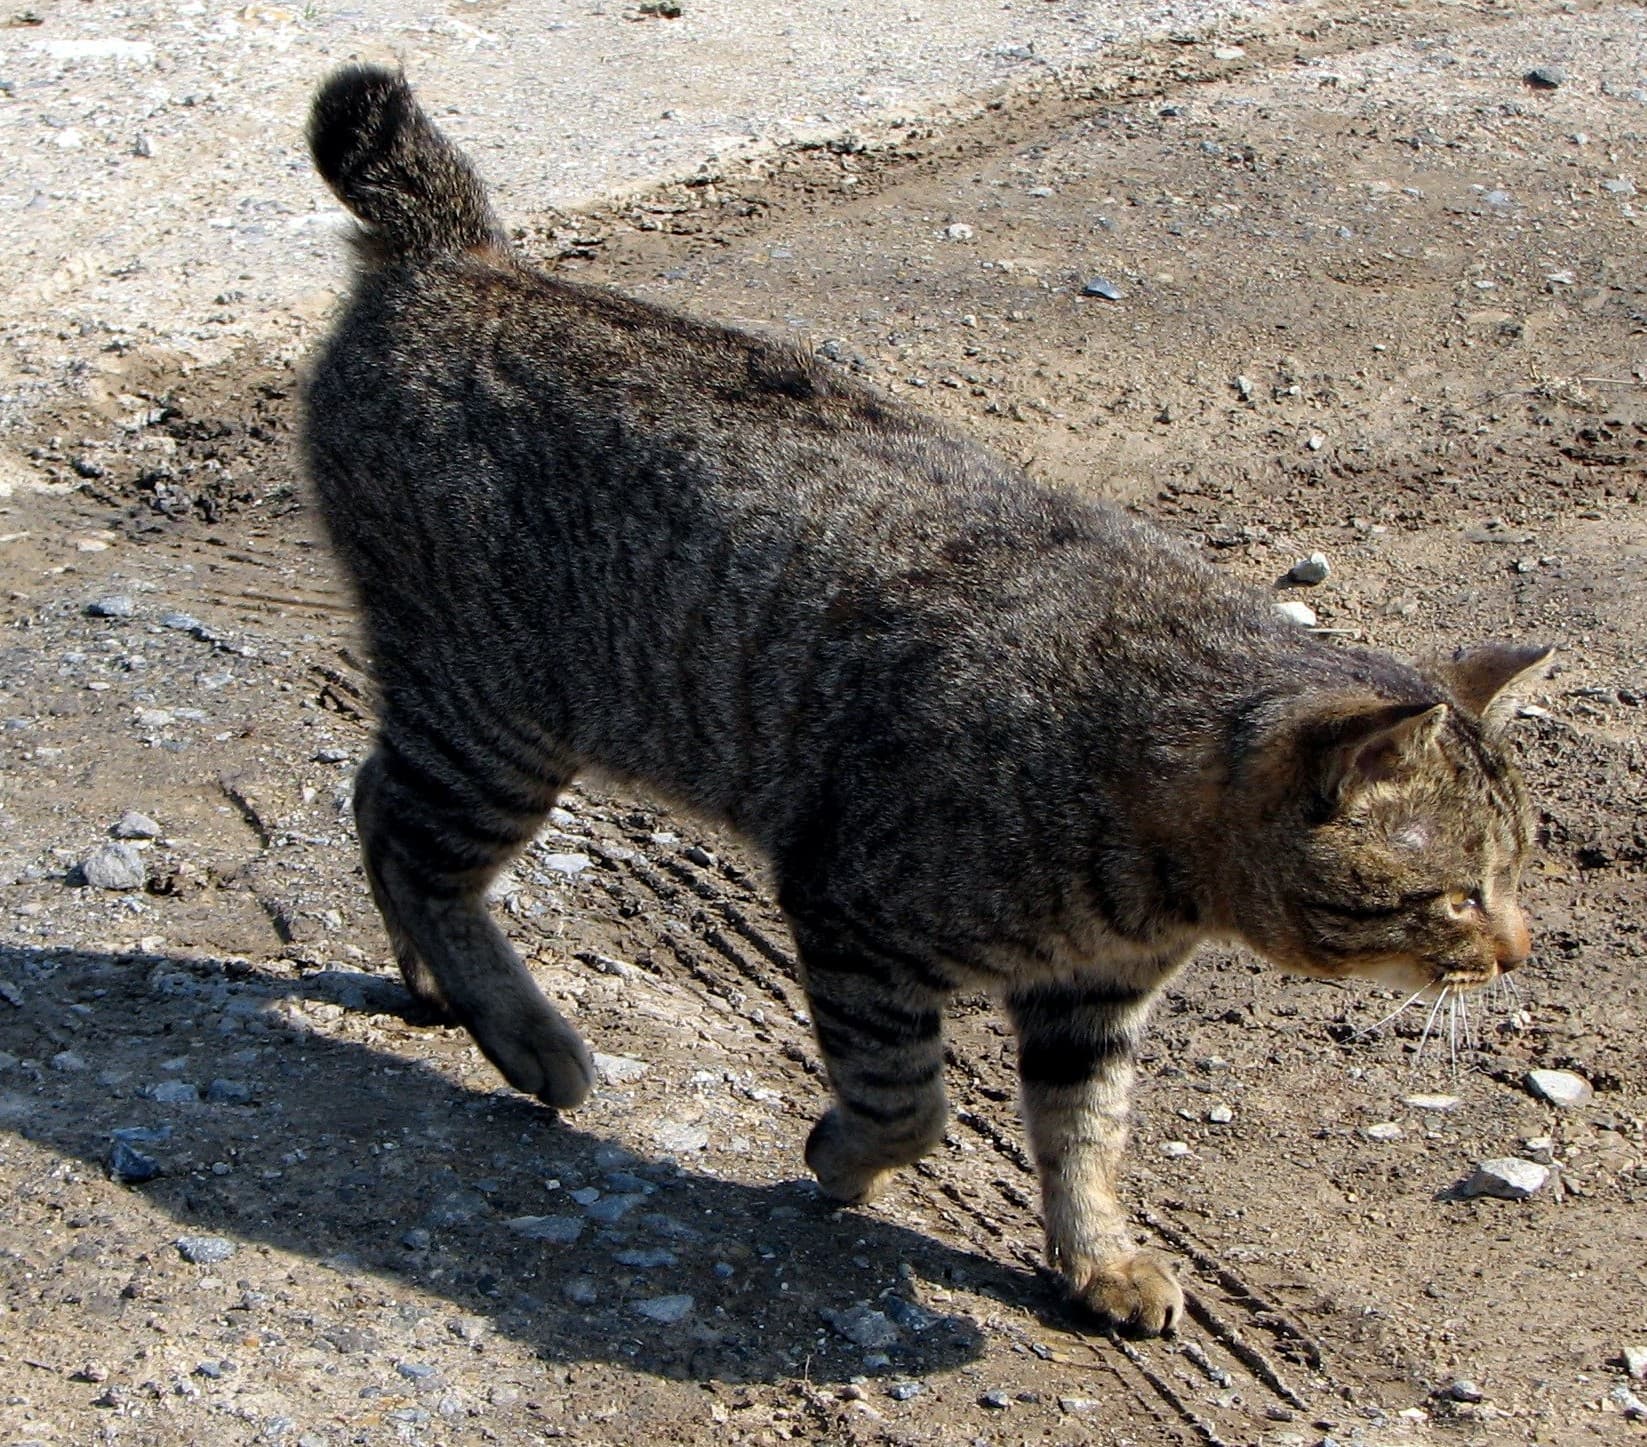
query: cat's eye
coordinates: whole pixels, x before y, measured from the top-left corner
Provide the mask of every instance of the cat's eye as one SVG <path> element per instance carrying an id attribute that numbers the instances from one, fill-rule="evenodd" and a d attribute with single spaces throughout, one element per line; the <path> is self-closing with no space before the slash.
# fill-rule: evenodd
<path id="1" fill-rule="evenodd" d="M 1484 911 L 1484 901 L 1480 889 L 1474 890 L 1455 890 L 1447 893 L 1445 901 L 1448 912 L 1455 918 L 1462 918 Z"/>

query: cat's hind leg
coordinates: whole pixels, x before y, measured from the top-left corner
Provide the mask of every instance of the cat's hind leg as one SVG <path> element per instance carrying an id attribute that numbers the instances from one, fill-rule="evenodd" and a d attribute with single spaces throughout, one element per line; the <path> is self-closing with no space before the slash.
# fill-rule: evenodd
<path id="1" fill-rule="evenodd" d="M 1120 1161 L 1125 1146 L 1134 1054 L 1154 992 L 1092 980 L 1022 989 L 1007 996 L 1007 1007 L 1018 1035 L 1022 1104 L 1041 1185 L 1048 1262 L 1077 1302 L 1116 1327 L 1145 1336 L 1172 1331 L 1183 1310 L 1183 1295 L 1170 1259 L 1135 1246 L 1116 1193 Z"/>
<path id="2" fill-rule="evenodd" d="M 368 879 L 408 989 L 425 1009 L 464 1026 L 513 1087 L 567 1109 L 586 1098 L 593 1067 L 585 1043 L 545 996 L 487 911 L 483 893 L 500 868 L 532 838 L 569 774 L 488 767 L 475 752 L 420 730 L 385 724 L 375 751 L 356 774 L 355 815 Z"/>
<path id="3" fill-rule="evenodd" d="M 948 1115 L 943 1083 L 941 1012 L 947 991 L 919 978 L 906 956 L 878 948 L 835 926 L 793 921 L 816 1033 L 837 1102 L 818 1122 L 807 1139 L 806 1160 L 825 1194 L 846 1204 L 872 1198 L 889 1171 L 922 1158 L 942 1140 Z"/>

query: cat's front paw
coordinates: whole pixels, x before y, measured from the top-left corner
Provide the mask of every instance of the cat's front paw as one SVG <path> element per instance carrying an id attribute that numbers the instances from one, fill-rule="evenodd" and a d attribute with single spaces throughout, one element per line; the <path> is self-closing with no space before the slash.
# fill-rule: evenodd
<path id="1" fill-rule="evenodd" d="M 806 1163 L 816 1176 L 821 1192 L 842 1205 L 861 1204 L 873 1198 L 887 1174 L 885 1168 L 866 1164 L 843 1120 L 839 1109 L 830 1109 L 815 1125 L 809 1136 L 805 1150 Z"/>
<path id="2" fill-rule="evenodd" d="M 1177 1264 L 1169 1258 L 1151 1250 L 1129 1251 L 1106 1259 L 1065 1282 L 1077 1304 L 1124 1334 L 1149 1337 L 1173 1333 L 1184 1310 L 1184 1295 L 1177 1279 Z"/>

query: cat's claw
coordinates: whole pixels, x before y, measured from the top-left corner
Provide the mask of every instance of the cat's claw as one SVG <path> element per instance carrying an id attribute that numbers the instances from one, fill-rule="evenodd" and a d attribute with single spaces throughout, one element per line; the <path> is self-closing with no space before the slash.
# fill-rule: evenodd
<path id="1" fill-rule="evenodd" d="M 1075 1301 L 1106 1324 L 1127 1335 L 1150 1337 L 1173 1334 L 1185 1308 L 1184 1294 L 1177 1279 L 1177 1263 L 1159 1253 L 1143 1249 L 1112 1257 L 1067 1283 Z"/>

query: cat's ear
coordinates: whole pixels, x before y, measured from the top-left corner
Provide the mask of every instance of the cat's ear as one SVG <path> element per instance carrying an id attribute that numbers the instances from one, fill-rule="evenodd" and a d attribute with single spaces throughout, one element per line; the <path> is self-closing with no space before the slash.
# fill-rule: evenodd
<path id="1" fill-rule="evenodd" d="M 1349 705 L 1341 704 L 1307 722 L 1297 736 L 1304 764 L 1325 816 L 1366 787 L 1407 774 L 1422 765 L 1446 723 L 1450 707 L 1447 703 L 1394 703 L 1359 700 Z"/>
<path id="2" fill-rule="evenodd" d="M 1554 649 L 1546 645 L 1525 645 L 1491 642 L 1461 649 L 1434 670 L 1464 709 L 1482 720 L 1489 731 L 1495 731 L 1506 722 L 1521 691 L 1544 676 Z"/>

